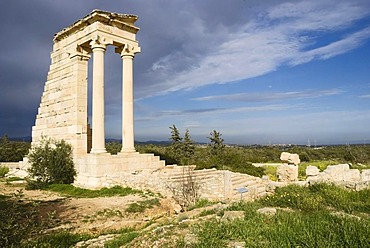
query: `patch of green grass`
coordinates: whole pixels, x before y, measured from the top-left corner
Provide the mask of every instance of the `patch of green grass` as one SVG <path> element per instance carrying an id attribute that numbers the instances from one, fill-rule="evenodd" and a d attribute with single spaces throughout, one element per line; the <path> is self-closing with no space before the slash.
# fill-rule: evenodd
<path id="1" fill-rule="evenodd" d="M 0 177 L 4 177 L 9 171 L 9 168 L 5 166 L 0 166 Z"/>
<path id="2" fill-rule="evenodd" d="M 226 247 L 229 241 L 245 241 L 245 247 L 316 247 L 368 247 L 370 240 L 368 233 L 370 226 L 369 212 L 370 208 L 370 190 L 364 190 L 357 192 L 326 184 L 318 184 L 310 187 L 289 186 L 278 188 L 275 195 L 253 202 L 240 202 L 232 204 L 227 210 L 245 211 L 245 218 L 229 222 L 213 219 L 200 224 L 194 228 L 193 232 L 197 234 L 198 241 L 190 247 Z M 288 207 L 296 211 L 278 210 L 275 216 L 267 216 L 256 213 L 257 209 L 264 206 L 272 206 L 282 208 Z M 334 214 L 342 211 L 364 217 L 355 218 L 350 215 L 340 215 Z"/>
<path id="3" fill-rule="evenodd" d="M 81 189 L 83 188 L 74 187 L 73 185 L 65 184 L 54 184 L 47 186 L 46 190 L 47 190 L 60 193 L 63 195 L 71 197 L 84 198 L 106 197 L 113 196 L 124 196 L 132 194 L 136 194 L 143 193 L 142 191 L 134 189 L 127 187 L 116 186 L 109 188 L 103 188 L 99 190 Z"/>
<path id="4" fill-rule="evenodd" d="M 109 241 L 104 244 L 104 247 L 109 248 L 118 248 L 124 245 L 129 243 L 130 242 L 138 236 L 139 236 L 139 233 L 137 232 L 131 232 L 127 233 L 122 233 L 121 235 L 114 239 Z"/>
<path id="5" fill-rule="evenodd" d="M 109 209 L 105 209 L 101 211 L 98 211 L 96 214 L 99 216 L 106 217 L 106 218 L 118 216 L 116 217 L 123 217 L 123 215 L 121 211 L 116 209 L 117 210 Z"/>
<path id="6" fill-rule="evenodd" d="M 31 240 L 29 240 L 22 245 L 22 247 L 28 248 L 41 247 L 60 248 L 71 247 L 77 243 L 81 241 L 87 240 L 92 237 L 90 235 L 82 234 L 75 234 L 64 231 L 61 232 L 40 236 Z"/>
<path id="7" fill-rule="evenodd" d="M 252 203 L 246 203 L 243 209 L 246 214 L 245 218 L 229 222 L 220 221 L 215 219 L 204 223 L 197 226 L 194 231 L 197 235 L 199 242 L 190 247 L 226 247 L 229 240 L 245 242 L 245 247 L 313 247 L 367 247 L 370 241 L 368 234 L 368 230 L 370 223 L 370 219 L 361 219 L 341 217 L 330 214 L 328 211 L 319 210 L 311 214 L 302 211 L 288 212 L 279 210 L 277 214 L 273 217 L 257 214 Z"/>
<path id="8" fill-rule="evenodd" d="M 160 204 L 159 200 L 156 198 L 152 198 L 154 199 L 150 199 L 142 201 L 134 202 L 136 203 L 131 203 L 127 209 L 125 211 L 129 213 L 140 213 L 146 211 L 144 210 L 148 208 L 152 208 L 155 206 L 159 206 Z"/>
<path id="9" fill-rule="evenodd" d="M 316 184 L 308 187 L 302 187 L 294 185 L 290 185 L 282 188 L 277 188 L 275 194 L 271 195 L 259 200 L 260 203 L 267 206 L 288 207 L 294 209 L 305 211 L 317 211 L 323 208 L 332 208 L 338 211 L 344 211 L 348 213 L 359 212 L 370 213 L 370 189 L 359 191 L 352 191 L 332 185 L 326 184 Z"/>
<path id="10" fill-rule="evenodd" d="M 370 214 L 370 189 L 366 189 L 359 191 L 353 191 L 340 187 L 328 184 L 316 184 L 309 187 L 309 190 L 314 194 L 321 196 L 325 201 L 326 205 L 339 211 L 344 211 L 348 213 L 362 212 L 365 213 Z"/>
<path id="11" fill-rule="evenodd" d="M 264 174 L 269 176 L 269 179 L 273 181 L 277 181 L 277 166 L 263 166 L 264 172 Z"/>
<path id="12" fill-rule="evenodd" d="M 21 181 L 26 180 L 24 178 L 16 177 L 9 177 L 5 179 L 7 180 L 6 181 L 7 183 L 17 181 Z"/>
<path id="13" fill-rule="evenodd" d="M 202 210 L 204 211 L 200 212 L 199 217 L 201 217 L 209 215 L 215 214 L 218 212 L 214 209 L 209 209 L 211 210 Z"/>
<path id="14" fill-rule="evenodd" d="M 296 185 L 291 185 L 284 187 L 276 189 L 275 194 L 266 197 L 260 200 L 263 205 L 272 206 L 285 207 L 307 211 L 314 211 L 318 210 L 324 206 L 325 206 L 325 201 L 321 195 L 315 194 L 308 188 L 301 187 Z"/>
<path id="15" fill-rule="evenodd" d="M 310 165 L 318 167 L 320 170 L 321 171 L 325 170 L 329 165 L 334 165 L 341 164 L 341 162 L 340 161 L 332 160 L 315 160 L 317 161 L 303 162 L 298 165 L 300 166 L 305 169 L 306 169 L 306 167 Z"/>
<path id="16" fill-rule="evenodd" d="M 189 211 L 197 208 L 200 208 L 213 205 L 216 203 L 208 200 L 209 199 L 202 198 L 198 200 L 197 200 L 195 204 L 193 204 L 195 205 L 188 208 Z"/>
<path id="17" fill-rule="evenodd" d="M 38 206 L 34 204 L 22 202 L 17 196 L 8 196 L 0 195 L 0 247 L 20 247 L 21 241 L 31 237 L 35 233 L 39 232 L 43 227 L 42 221 L 38 217 Z"/>

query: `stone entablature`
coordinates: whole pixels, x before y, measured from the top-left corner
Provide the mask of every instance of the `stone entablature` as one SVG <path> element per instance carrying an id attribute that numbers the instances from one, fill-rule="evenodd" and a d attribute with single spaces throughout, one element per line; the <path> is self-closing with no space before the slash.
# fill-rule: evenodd
<path id="1" fill-rule="evenodd" d="M 108 26 L 112 27 L 116 27 L 120 30 L 123 30 L 119 33 L 115 33 L 119 36 L 126 37 L 130 37 L 130 35 L 135 34 L 139 31 L 139 28 L 134 25 L 138 18 L 136 15 L 126 14 L 113 13 L 99 10 L 93 10 L 92 12 L 83 18 L 75 22 L 75 23 L 59 32 L 54 35 L 54 42 L 59 41 L 79 31 L 86 29 L 93 23 L 97 22 L 106 25 L 102 27 L 107 31 L 112 31 Z M 135 40 L 135 38 L 133 35 L 132 39 Z"/>

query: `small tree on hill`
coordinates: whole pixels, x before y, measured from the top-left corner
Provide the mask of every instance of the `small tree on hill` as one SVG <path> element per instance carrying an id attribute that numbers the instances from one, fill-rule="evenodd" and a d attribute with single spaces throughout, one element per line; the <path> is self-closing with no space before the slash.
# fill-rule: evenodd
<path id="1" fill-rule="evenodd" d="M 50 184 L 68 184 L 73 183 L 76 173 L 73 160 L 72 153 L 72 146 L 63 140 L 57 141 L 47 138 L 43 137 L 39 145 L 35 147 L 33 147 L 28 155 L 29 162 L 31 163 L 31 167 L 28 171 L 31 177 L 35 179 L 35 181 L 29 181 L 29 188 L 41 188 L 46 186 Z"/>
<path id="2" fill-rule="evenodd" d="M 223 152 L 225 147 L 224 140 L 225 139 L 221 138 L 222 134 L 221 133 L 216 131 L 217 130 L 213 130 L 210 134 L 210 136 L 208 137 L 211 143 L 210 145 L 211 149 L 211 153 L 214 155 L 218 156 L 219 155 Z"/>
<path id="3" fill-rule="evenodd" d="M 194 142 L 191 139 L 190 133 L 188 129 L 186 129 L 186 131 L 184 135 L 183 142 L 183 146 L 182 151 L 185 162 L 183 163 L 188 164 L 192 157 L 194 156 L 195 150 Z"/>
<path id="4" fill-rule="evenodd" d="M 179 131 L 175 125 L 172 126 L 168 128 L 172 129 L 171 130 L 171 134 L 170 141 L 171 141 L 170 150 L 171 156 L 176 160 L 174 161 L 180 162 L 180 161 L 182 157 L 182 146 L 183 148 L 182 139 Z"/>
<path id="5" fill-rule="evenodd" d="M 216 131 L 217 130 L 213 130 L 208 138 L 210 141 L 210 151 L 211 155 L 215 157 L 217 163 L 221 163 L 223 166 L 223 157 L 225 148 L 224 139 L 220 137 L 223 135 L 221 133 Z"/>

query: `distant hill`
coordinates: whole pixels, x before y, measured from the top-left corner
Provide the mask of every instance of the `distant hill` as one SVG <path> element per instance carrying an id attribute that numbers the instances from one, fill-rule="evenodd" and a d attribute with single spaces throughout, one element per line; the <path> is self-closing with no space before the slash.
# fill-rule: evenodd
<path id="1" fill-rule="evenodd" d="M 135 144 L 144 145 L 152 144 L 155 145 L 169 145 L 170 143 L 170 141 L 158 141 L 151 140 L 147 141 L 135 141 Z M 117 143 L 121 143 L 122 141 L 121 139 L 117 139 L 109 138 L 110 139 L 106 139 L 106 143 L 117 142 Z"/>
<path id="2" fill-rule="evenodd" d="M 13 141 L 19 141 L 26 142 L 30 142 L 32 141 L 32 137 L 30 136 L 27 136 L 23 137 L 8 137 L 8 140 Z"/>

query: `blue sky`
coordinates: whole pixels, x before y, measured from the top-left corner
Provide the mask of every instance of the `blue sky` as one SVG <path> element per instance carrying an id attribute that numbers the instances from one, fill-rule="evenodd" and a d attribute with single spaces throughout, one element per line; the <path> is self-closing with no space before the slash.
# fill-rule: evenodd
<path id="1" fill-rule="evenodd" d="M 370 142 L 370 1 L 361 0 L 263 1 L 240 0 L 224 1 L 172 1 L 168 0 L 148 1 L 56 1 L 36 0 L 31 2 L 24 0 L 13 0 L 0 5 L 5 14 L 0 17 L 0 29 L 9 35 L 0 37 L 0 43 L 3 55 L 0 59 L 0 84 L 4 90 L 0 92 L 0 135 L 5 132 L 11 136 L 30 135 L 49 65 L 53 34 L 97 8 L 112 12 L 136 14 L 140 17 L 136 24 L 141 28 L 137 36 L 142 52 L 135 57 L 135 138 L 140 141 L 153 140 L 167 140 L 170 132 L 169 127 L 175 124 L 183 134 L 188 128 L 193 139 L 205 143 L 210 132 L 215 129 L 220 132 L 227 143 L 255 144 L 282 143 L 316 144 Z M 121 138 L 120 58 L 112 52 L 113 48 L 107 51 L 106 106 L 106 137 Z"/>

